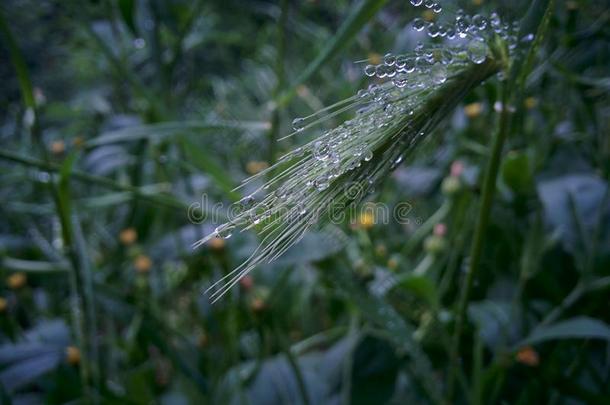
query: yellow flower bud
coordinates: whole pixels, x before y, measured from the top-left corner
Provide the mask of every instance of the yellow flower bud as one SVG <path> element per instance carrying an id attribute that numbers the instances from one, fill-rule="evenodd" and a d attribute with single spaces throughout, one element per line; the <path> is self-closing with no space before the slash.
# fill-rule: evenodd
<path id="1" fill-rule="evenodd" d="M 8 287 L 15 290 L 24 287 L 27 283 L 27 277 L 25 273 L 21 272 L 17 272 L 10 275 L 7 279 L 7 283 Z"/>

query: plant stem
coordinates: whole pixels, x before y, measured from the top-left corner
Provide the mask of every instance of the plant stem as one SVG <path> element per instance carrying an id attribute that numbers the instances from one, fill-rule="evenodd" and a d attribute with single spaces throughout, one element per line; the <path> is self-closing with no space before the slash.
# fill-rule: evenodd
<path id="1" fill-rule="evenodd" d="M 291 352 L 289 347 L 283 351 L 293 372 L 304 404 L 309 405 L 310 403 L 309 397 L 308 395 L 304 377 L 300 368 L 298 364 L 298 360 L 295 357 Z"/>
<path id="2" fill-rule="evenodd" d="M 451 402 L 453 396 L 454 380 L 458 373 L 459 361 L 459 349 L 463 327 L 465 322 L 468 301 L 474 280 L 479 269 L 485 233 L 489 220 L 501 158 L 503 146 L 508 133 L 510 116 L 507 104 L 509 88 L 508 83 L 502 83 L 501 95 L 502 109 L 499 122 L 499 128 L 494 137 L 491 151 L 491 155 L 486 168 L 483 186 L 479 213 L 475 230 L 473 242 L 470 254 L 470 263 L 463 283 L 456 313 L 456 321 L 450 357 L 450 370 L 448 390 L 448 397 Z"/>

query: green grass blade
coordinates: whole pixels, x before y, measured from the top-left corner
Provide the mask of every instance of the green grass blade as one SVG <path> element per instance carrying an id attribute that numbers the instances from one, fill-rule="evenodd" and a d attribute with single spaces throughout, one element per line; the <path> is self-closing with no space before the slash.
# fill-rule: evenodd
<path id="1" fill-rule="evenodd" d="M 146 186 L 142 187 L 137 187 L 121 183 L 105 177 L 97 176 L 77 170 L 73 170 L 71 176 L 76 180 L 90 184 L 94 184 L 103 187 L 118 191 L 128 192 L 132 194 L 134 198 L 140 199 L 146 201 L 162 206 L 173 208 L 183 209 L 188 207 L 187 203 L 172 196 L 158 193 L 150 193 Z M 0 150 L 0 158 L 12 162 L 50 172 L 57 172 L 61 169 L 55 165 L 47 163 L 37 159 L 24 156 L 4 150 Z"/>
<path id="2" fill-rule="evenodd" d="M 15 271 L 40 274 L 61 273 L 66 273 L 69 269 L 69 265 L 68 263 L 28 260 L 19 259 L 10 257 L 4 257 L 1 262 L 1 267 L 7 270 L 17 272 Z"/>
<path id="3" fill-rule="evenodd" d="M 171 122 L 164 122 L 156 124 L 135 126 L 120 129 L 107 132 L 86 142 L 84 147 L 89 148 L 110 144 L 148 139 L 160 140 L 180 132 L 193 133 L 203 131 L 233 130 L 246 131 L 263 131 L 269 129 L 269 122 L 249 121 L 239 122 L 226 121 L 208 122 L 204 121 L 192 120 L 193 121 Z"/>
<path id="4" fill-rule="evenodd" d="M 137 36 L 137 30 L 135 22 L 136 4 L 135 0 L 119 0 L 118 3 L 119 9 L 123 20 L 125 24 L 129 29 L 134 36 Z"/>
<path id="5" fill-rule="evenodd" d="M 11 61 L 16 71 L 18 78 L 21 93 L 26 106 L 34 112 L 36 106 L 33 91 L 33 87 L 24 57 L 17 44 L 3 15 L 0 12 L 0 31 L 6 42 L 8 48 Z"/>

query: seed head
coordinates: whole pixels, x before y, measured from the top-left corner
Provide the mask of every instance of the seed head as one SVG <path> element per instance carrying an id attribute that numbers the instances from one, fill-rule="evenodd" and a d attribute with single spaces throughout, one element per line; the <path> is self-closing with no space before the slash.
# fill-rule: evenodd
<path id="1" fill-rule="evenodd" d="M 429 45 L 418 44 L 414 52 L 401 54 L 386 54 L 382 59 L 377 57 L 363 68 L 365 75 L 378 80 L 354 95 L 308 116 L 293 119 L 293 132 L 283 138 L 310 135 L 310 140 L 282 157 L 272 166 L 257 173 L 245 181 L 238 189 L 246 185 L 253 186 L 254 192 L 237 203 L 237 214 L 228 222 L 217 227 L 214 233 L 195 243 L 195 248 L 215 237 L 229 238 L 236 230 L 254 230 L 262 237 L 259 247 L 246 261 L 206 290 L 217 289 L 210 295 L 213 301 L 217 300 L 257 265 L 273 261 L 301 239 L 312 226 L 325 223 L 334 218 L 334 214 L 360 202 L 432 132 L 473 87 L 497 72 L 501 67 L 495 57 L 495 51 L 485 40 L 491 35 L 508 36 L 504 31 L 496 32 L 493 19 L 491 25 L 486 18 L 472 18 L 459 14 L 454 25 L 442 27 L 435 22 L 423 26 L 413 25 L 416 30 L 427 30 L 428 36 L 445 38 L 446 42 Z M 325 129 L 327 121 L 351 112 L 351 117 L 334 128 Z M 373 221 L 368 221 L 361 226 L 370 227 Z M 451 43 L 458 37 L 464 40 Z"/>

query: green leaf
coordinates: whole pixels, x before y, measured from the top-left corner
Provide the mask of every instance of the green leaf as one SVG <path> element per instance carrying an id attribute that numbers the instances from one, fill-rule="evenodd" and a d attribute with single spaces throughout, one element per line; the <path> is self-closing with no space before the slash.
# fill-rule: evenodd
<path id="1" fill-rule="evenodd" d="M 92 185 L 96 185 L 115 190 L 129 192 L 136 198 L 160 205 L 169 207 L 182 209 L 189 207 L 188 203 L 170 195 L 162 194 L 157 192 L 151 193 L 150 186 L 138 187 L 123 184 L 106 177 L 96 176 L 82 171 L 72 170 L 71 175 L 75 180 Z M 61 169 L 55 165 L 47 163 L 43 161 L 27 156 L 20 155 L 6 150 L 0 150 L 0 158 L 9 161 L 30 167 L 34 167 L 46 171 L 55 172 Z M 21 209 L 27 209 L 33 205 L 20 204 Z"/>
<path id="2" fill-rule="evenodd" d="M 292 85 L 291 89 L 280 96 L 278 103 L 281 106 L 289 102 L 296 92 L 296 87 L 310 79 L 326 62 L 339 53 L 349 45 L 367 22 L 373 18 L 376 14 L 385 4 L 388 0 L 363 0 L 356 6 L 353 9 L 339 28 L 336 33 L 327 43 L 317 56 L 305 69 Z"/>
<path id="3" fill-rule="evenodd" d="M 355 405 L 377 403 L 388 403 L 395 389 L 396 377 L 400 369 L 400 361 L 391 345 L 386 341 L 377 339 L 370 336 L 365 336 L 358 344 L 353 353 L 352 379 L 351 384 L 351 403 Z"/>
<path id="4" fill-rule="evenodd" d="M 68 271 L 69 267 L 69 263 L 58 263 L 43 261 L 38 261 L 18 259 L 9 257 L 4 257 L 2 260 L 2 268 L 12 271 L 19 271 L 33 273 L 60 273 Z"/>
<path id="5" fill-rule="evenodd" d="M 8 48 L 11 61 L 17 74 L 20 88 L 24 103 L 32 112 L 35 112 L 36 107 L 32 84 L 25 60 L 2 14 L 0 12 L 0 32 L 4 38 Z"/>
<path id="6" fill-rule="evenodd" d="M 408 290 L 414 294 L 414 295 L 423 299 L 430 304 L 434 304 L 437 300 L 437 294 L 436 287 L 432 281 L 428 277 L 412 275 L 408 274 L 410 275 L 401 280 L 400 285 L 405 287 Z"/>
<path id="7" fill-rule="evenodd" d="M 221 121 L 211 122 L 192 120 L 193 121 L 173 122 L 164 122 L 156 124 L 129 127 L 107 132 L 85 143 L 85 147 L 90 148 L 103 145 L 115 143 L 135 141 L 145 139 L 159 140 L 178 133 L 196 133 L 200 131 L 234 130 L 249 131 L 264 131 L 269 129 L 269 122 L 247 121 Z"/>
<path id="8" fill-rule="evenodd" d="M 135 11 L 136 5 L 135 0 L 118 0 L 118 4 L 121 15 L 125 24 L 129 29 L 134 36 L 138 36 L 137 29 L 135 23 Z"/>
<path id="9" fill-rule="evenodd" d="M 551 340 L 562 339 L 599 339 L 610 340 L 610 326 L 599 320 L 593 318 L 582 316 L 584 317 L 576 317 L 547 326 L 535 329 L 525 340 L 521 342 L 519 346 L 539 343 Z"/>
<path id="10" fill-rule="evenodd" d="M 606 252 L 610 236 L 607 231 L 610 221 L 599 214 L 607 211 L 610 206 L 607 200 L 608 186 L 607 182 L 594 173 L 572 173 L 564 176 L 539 180 L 537 184 L 537 193 L 544 209 L 546 221 L 560 234 L 565 250 L 576 255 L 581 254 L 591 247 L 590 239 L 596 232 L 600 218 L 604 221 L 599 229 L 603 232 L 598 236 L 602 242 L 599 248 Z"/>
<path id="11" fill-rule="evenodd" d="M 525 192 L 533 185 L 532 170 L 529 157 L 525 152 L 512 151 L 507 154 L 503 162 L 501 172 L 503 181 L 516 193 L 520 194 Z"/>
<path id="12" fill-rule="evenodd" d="M 371 294 L 356 283 L 348 270 L 341 266 L 334 269 L 329 275 L 350 300 L 354 302 L 365 318 L 375 327 L 374 331 L 377 336 L 384 338 L 394 346 L 398 351 L 408 354 L 410 358 L 409 365 L 410 372 L 414 375 L 425 388 L 426 393 L 436 402 L 440 404 L 439 392 L 434 388 L 438 383 L 437 379 L 433 373 L 430 361 L 426 354 L 413 339 L 414 330 L 413 326 L 405 321 L 395 309 L 394 307 L 384 300 Z"/>

